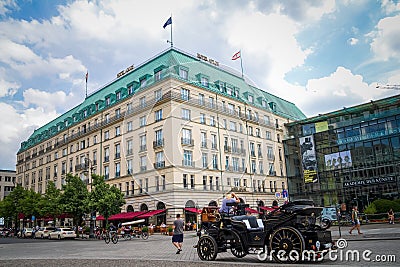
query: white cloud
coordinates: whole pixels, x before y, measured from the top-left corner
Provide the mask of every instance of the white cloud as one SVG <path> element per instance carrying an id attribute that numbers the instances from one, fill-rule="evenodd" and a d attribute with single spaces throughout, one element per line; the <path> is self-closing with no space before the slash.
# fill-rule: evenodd
<path id="1" fill-rule="evenodd" d="M 393 1 L 389 0 L 382 0 L 381 5 L 382 7 L 386 13 L 387 14 L 392 14 L 392 13 L 400 11 L 400 3 L 394 3 Z"/>
<path id="2" fill-rule="evenodd" d="M 376 25 L 377 30 L 368 34 L 370 36 L 374 38 L 371 44 L 371 49 L 375 54 L 378 59 L 386 61 L 392 58 L 400 58 L 400 38 L 399 40 L 400 32 L 400 15 L 392 17 L 388 17 L 380 20 L 377 26 Z"/>
<path id="3" fill-rule="evenodd" d="M 77 105 L 77 100 L 71 92 L 68 96 L 64 91 L 58 91 L 51 93 L 38 90 L 30 88 L 23 92 L 24 99 L 23 103 L 25 107 L 34 106 L 43 109 L 43 112 L 54 112 L 61 107 L 65 108 L 67 106 L 71 106 L 71 102 L 73 106 Z"/>
<path id="4" fill-rule="evenodd" d="M 1 0 L 0 3 L 0 15 L 3 16 L 10 12 L 12 10 L 10 9 L 14 9 L 18 8 L 15 0 Z"/>
<path id="5" fill-rule="evenodd" d="M 347 43 L 348 41 L 348 45 L 349 44 L 353 46 L 357 44 L 359 41 L 357 38 L 352 38 L 348 39 Z"/>
<path id="6" fill-rule="evenodd" d="M 20 84 L 19 84 L 16 82 L 10 82 L 0 78 L 0 97 L 9 96 L 13 96 L 17 91 L 19 87 L 20 89 Z"/>

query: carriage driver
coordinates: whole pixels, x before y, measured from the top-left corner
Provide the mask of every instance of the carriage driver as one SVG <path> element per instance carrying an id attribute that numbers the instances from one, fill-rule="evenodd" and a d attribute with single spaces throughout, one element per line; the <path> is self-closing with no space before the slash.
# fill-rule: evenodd
<path id="1" fill-rule="evenodd" d="M 220 213 L 223 214 L 229 214 L 230 208 L 232 207 L 227 206 L 227 203 L 239 203 L 240 201 L 240 200 L 233 191 L 232 193 L 228 192 L 225 197 L 222 201 L 222 204 L 220 209 L 219 210 Z"/>

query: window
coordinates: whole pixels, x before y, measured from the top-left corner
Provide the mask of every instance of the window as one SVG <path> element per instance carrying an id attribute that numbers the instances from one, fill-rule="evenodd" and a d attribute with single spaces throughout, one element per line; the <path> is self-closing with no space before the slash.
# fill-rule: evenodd
<path id="1" fill-rule="evenodd" d="M 253 103 L 254 99 L 253 95 L 248 95 L 248 101 L 251 103 Z"/>
<path id="2" fill-rule="evenodd" d="M 204 77 L 201 77 L 201 85 L 206 86 L 204 87 L 208 87 L 209 86 L 209 82 L 208 78 Z"/>
<path id="3" fill-rule="evenodd" d="M 183 164 L 185 166 L 193 166 L 193 162 L 192 159 L 193 159 L 192 155 L 192 151 L 186 150 L 184 150 L 184 154 L 183 157 L 184 155 Z"/>
<path id="4" fill-rule="evenodd" d="M 119 143 L 115 145 L 115 159 L 116 159 L 120 158 L 121 154 L 120 156 L 121 145 Z"/>
<path id="5" fill-rule="evenodd" d="M 255 147 L 253 142 L 250 142 L 250 152 L 252 157 L 255 157 Z"/>
<path id="6" fill-rule="evenodd" d="M 164 145 L 163 144 L 163 130 L 161 129 L 156 131 L 155 132 L 155 145 L 156 147 Z"/>
<path id="7" fill-rule="evenodd" d="M 211 148 L 213 149 L 217 149 L 217 136 L 215 134 L 211 134 Z"/>
<path id="8" fill-rule="evenodd" d="M 145 156 L 141 156 L 140 159 L 140 171 L 145 171 L 147 168 L 147 157 Z"/>
<path id="9" fill-rule="evenodd" d="M 235 107 L 233 104 L 229 103 L 228 104 L 228 111 L 230 114 L 234 114 L 235 112 L 234 113 Z"/>
<path id="10" fill-rule="evenodd" d="M 203 168 L 207 168 L 208 166 L 208 154 L 206 153 L 202 153 L 202 166 Z"/>
<path id="11" fill-rule="evenodd" d="M 161 151 L 156 153 L 156 159 L 155 168 L 161 168 L 165 167 L 164 155 L 163 151 Z"/>
<path id="12" fill-rule="evenodd" d="M 121 114 L 121 112 L 120 108 L 119 108 L 115 110 L 115 116 L 116 118 L 120 118 Z"/>
<path id="13" fill-rule="evenodd" d="M 133 125 L 132 121 L 128 121 L 130 122 L 127 122 L 127 132 L 131 132 L 133 129 Z"/>
<path id="14" fill-rule="evenodd" d="M 264 116 L 264 122 L 266 125 L 270 125 L 270 120 L 269 116 L 265 115 Z"/>
<path id="15" fill-rule="evenodd" d="M 215 126 L 215 117 L 214 116 L 210 116 L 210 126 Z"/>
<path id="16" fill-rule="evenodd" d="M 188 174 L 183 174 L 183 188 L 186 189 L 188 188 L 187 175 Z"/>
<path id="17" fill-rule="evenodd" d="M 146 124 L 146 116 L 143 116 L 139 118 L 140 122 L 139 123 L 140 127 L 144 127 Z"/>
<path id="18" fill-rule="evenodd" d="M 267 146 L 267 156 L 269 160 L 273 160 L 274 158 L 274 156 L 273 147 L 269 146 Z"/>
<path id="19" fill-rule="evenodd" d="M 261 161 L 259 161 L 259 170 L 260 174 L 263 174 L 264 173 L 263 166 L 263 162 Z"/>
<path id="20" fill-rule="evenodd" d="M 93 151 L 93 163 L 92 161 L 93 165 L 97 165 L 97 151 Z"/>
<path id="21" fill-rule="evenodd" d="M 218 169 L 218 161 L 217 154 L 213 154 L 212 157 L 213 169 Z"/>
<path id="22" fill-rule="evenodd" d="M 234 172 L 238 172 L 239 170 L 239 158 L 235 157 L 232 157 L 232 164 L 233 170 Z"/>
<path id="23" fill-rule="evenodd" d="M 157 122 L 161 120 L 162 120 L 162 109 L 155 111 L 155 121 Z"/>
<path id="24" fill-rule="evenodd" d="M 105 117 L 105 122 L 108 123 L 110 122 L 110 114 L 106 114 Z"/>
<path id="25" fill-rule="evenodd" d="M 207 176 L 203 176 L 203 190 L 207 190 Z"/>
<path id="26" fill-rule="evenodd" d="M 109 131 L 105 131 L 104 134 L 104 138 L 105 142 L 107 140 L 109 140 Z M 71 150 L 71 152 L 72 152 L 72 151 Z"/>
<path id="27" fill-rule="evenodd" d="M 141 137 L 140 135 L 140 151 L 144 151 L 147 150 L 146 137 L 146 135 L 142 135 Z"/>
<path id="28" fill-rule="evenodd" d="M 109 166 L 104 166 L 104 174 L 105 180 L 108 180 L 109 178 Z"/>
<path id="29" fill-rule="evenodd" d="M 181 99 L 184 100 L 189 100 L 190 96 L 190 90 L 183 88 L 181 88 Z"/>
<path id="30" fill-rule="evenodd" d="M 146 105 L 146 97 L 144 96 L 139 99 L 140 107 L 140 108 L 144 108 Z"/>
<path id="31" fill-rule="evenodd" d="M 120 177 L 120 162 L 117 162 L 115 165 L 115 177 Z"/>
<path id="32" fill-rule="evenodd" d="M 154 92 L 155 96 L 155 101 L 158 101 L 162 99 L 162 89 L 159 89 Z"/>
<path id="33" fill-rule="evenodd" d="M 190 120 L 191 118 L 191 111 L 188 109 L 186 109 L 182 108 L 182 119 L 186 120 Z"/>
<path id="34" fill-rule="evenodd" d="M 271 132 L 270 131 L 266 131 L 266 138 L 267 140 L 271 140 Z"/>
<path id="35" fill-rule="evenodd" d="M 214 190 L 213 185 L 213 178 L 211 175 L 209 178 L 209 184 L 210 190 Z"/>
<path id="36" fill-rule="evenodd" d="M 111 103 L 110 98 L 111 97 L 106 97 L 106 104 L 107 106 L 110 105 L 110 101 Z"/>
<path id="37" fill-rule="evenodd" d="M 201 124 L 205 124 L 206 122 L 205 114 L 201 113 L 200 114 L 200 122 Z"/>
<path id="38" fill-rule="evenodd" d="M 213 97 L 209 97 L 209 104 L 210 108 L 215 108 L 214 98 Z"/>
<path id="39" fill-rule="evenodd" d="M 156 188 L 156 192 L 158 192 L 160 189 L 160 181 L 159 176 L 156 176 L 155 179 Z"/>
<path id="40" fill-rule="evenodd" d="M 201 132 L 201 147 L 203 148 L 207 148 L 207 136 L 206 132 Z"/>
<path id="41" fill-rule="evenodd" d="M 133 92 L 133 86 L 131 85 L 129 86 L 128 87 L 128 95 L 131 95 Z"/>
<path id="42" fill-rule="evenodd" d="M 133 161 L 134 160 L 130 159 L 128 160 L 127 161 L 127 174 L 129 175 L 133 174 L 133 164 L 132 166 Z"/>
<path id="43" fill-rule="evenodd" d="M 107 148 L 104 148 L 104 162 L 108 162 L 109 160 L 110 151 L 109 147 L 105 147 Z"/>
<path id="44" fill-rule="evenodd" d="M 252 126 L 248 126 L 248 133 L 249 135 L 253 135 L 253 127 Z"/>
<path id="45" fill-rule="evenodd" d="M 133 140 L 127 140 L 126 146 L 127 148 L 127 155 L 132 155 L 133 153 Z"/>
<path id="46" fill-rule="evenodd" d="M 121 135 L 120 126 L 117 126 L 115 129 L 115 136 L 120 136 Z"/>
<path id="47" fill-rule="evenodd" d="M 255 173 L 256 171 L 256 162 L 257 161 L 253 160 L 251 162 L 251 167 L 252 173 Z"/>
<path id="48" fill-rule="evenodd" d="M 205 103 L 205 98 L 204 94 L 201 94 L 200 92 L 199 97 L 199 105 L 204 105 Z"/>
<path id="49" fill-rule="evenodd" d="M 195 187 L 195 176 L 193 175 L 190 176 L 190 181 L 191 189 L 194 189 Z"/>
<path id="50" fill-rule="evenodd" d="M 190 129 L 187 129 L 183 128 L 182 131 L 182 138 L 181 143 L 185 145 L 192 145 L 192 136 L 191 132 L 192 133 Z"/>
<path id="51" fill-rule="evenodd" d="M 230 121 L 230 129 L 231 131 L 235 131 L 236 133 L 237 129 L 236 122 Z"/>
<path id="52" fill-rule="evenodd" d="M 188 78 L 188 71 L 186 69 L 180 68 L 179 71 L 179 76 L 183 79 L 187 80 Z"/>
<path id="53" fill-rule="evenodd" d="M 259 128 L 256 128 L 255 131 L 255 133 L 257 137 L 261 137 L 261 133 Z"/>
<path id="54" fill-rule="evenodd" d="M 160 70 L 156 72 L 154 78 L 155 76 L 155 81 L 157 81 L 161 80 L 161 75 L 162 71 Z"/>
<path id="55" fill-rule="evenodd" d="M 261 144 L 257 144 L 258 157 L 262 157 L 262 153 Z"/>
<path id="56" fill-rule="evenodd" d="M 140 87 L 142 88 L 146 86 L 147 84 L 147 78 L 142 78 L 140 81 Z"/>

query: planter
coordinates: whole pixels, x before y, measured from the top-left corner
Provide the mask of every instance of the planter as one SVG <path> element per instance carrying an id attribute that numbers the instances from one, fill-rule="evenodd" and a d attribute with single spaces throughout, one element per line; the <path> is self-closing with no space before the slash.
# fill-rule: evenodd
<path id="1" fill-rule="evenodd" d="M 173 232 L 171 231 L 172 232 L 168 232 L 169 237 L 170 236 L 173 236 Z"/>

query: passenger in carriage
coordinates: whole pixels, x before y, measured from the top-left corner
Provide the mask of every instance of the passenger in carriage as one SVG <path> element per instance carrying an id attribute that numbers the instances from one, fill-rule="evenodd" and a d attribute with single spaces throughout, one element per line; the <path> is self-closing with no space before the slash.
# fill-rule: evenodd
<path id="1" fill-rule="evenodd" d="M 228 215 L 232 209 L 232 208 L 227 205 L 229 203 L 239 203 L 240 201 L 240 200 L 233 191 L 232 193 L 227 193 L 225 197 L 222 201 L 222 204 L 220 209 L 219 210 L 220 213 L 223 214 Z"/>

